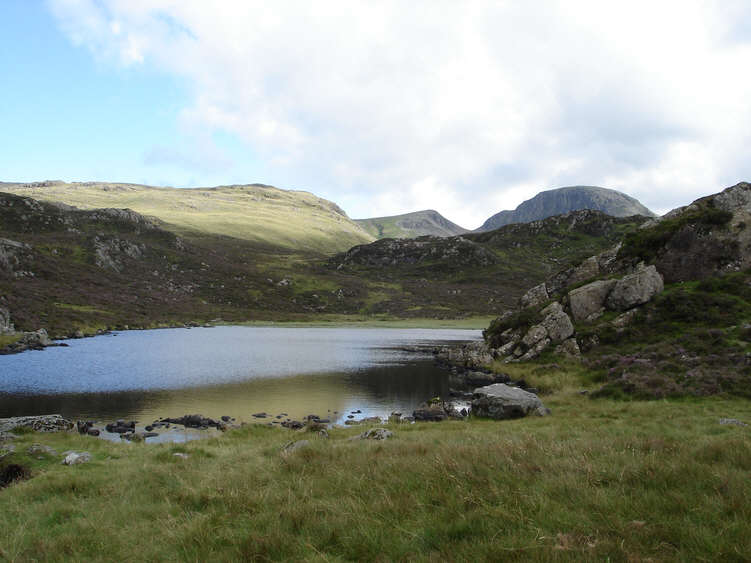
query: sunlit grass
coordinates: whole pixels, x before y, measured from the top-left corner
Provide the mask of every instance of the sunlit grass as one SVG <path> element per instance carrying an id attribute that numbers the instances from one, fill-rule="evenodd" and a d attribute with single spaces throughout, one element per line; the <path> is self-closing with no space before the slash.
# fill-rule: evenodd
<path id="1" fill-rule="evenodd" d="M 144 215 L 156 217 L 169 224 L 177 233 L 207 233 L 225 235 L 270 246 L 326 254 L 343 251 L 355 245 L 372 241 L 373 237 L 351 220 L 337 212 L 334 205 L 307 192 L 282 190 L 263 186 L 247 186 L 187 189 L 157 188 L 124 184 L 96 184 L 92 185 L 59 184 L 35 188 L 7 185 L 3 187 L 4 191 L 47 201 L 58 201 L 84 209 L 108 207 L 132 209 Z"/>

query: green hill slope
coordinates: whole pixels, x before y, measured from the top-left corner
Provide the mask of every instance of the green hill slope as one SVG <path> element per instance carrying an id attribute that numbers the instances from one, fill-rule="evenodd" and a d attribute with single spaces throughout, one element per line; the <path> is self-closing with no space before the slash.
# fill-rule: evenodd
<path id="1" fill-rule="evenodd" d="M 83 209 L 106 208 L 128 208 L 144 215 L 156 217 L 169 224 L 169 229 L 183 235 L 193 232 L 226 235 L 270 247 L 279 247 L 290 250 L 328 254 L 345 250 L 354 245 L 369 242 L 374 239 L 354 222 L 335 204 L 307 192 L 284 190 L 260 184 L 187 189 L 161 188 L 130 184 L 89 182 L 83 183 L 37 182 L 25 184 L 0 183 L 0 190 L 44 201 L 57 201 Z"/>

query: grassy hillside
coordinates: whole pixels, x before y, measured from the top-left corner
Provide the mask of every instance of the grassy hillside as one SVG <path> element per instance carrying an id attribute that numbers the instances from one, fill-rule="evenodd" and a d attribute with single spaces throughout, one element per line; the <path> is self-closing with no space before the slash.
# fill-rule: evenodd
<path id="1" fill-rule="evenodd" d="M 22 195 L 44 201 L 57 201 L 83 209 L 106 208 L 128 208 L 145 215 L 156 217 L 169 224 L 170 229 L 182 235 L 197 233 L 229 236 L 266 246 L 323 254 L 330 254 L 373 239 L 333 203 L 302 191 L 289 191 L 259 184 L 187 189 L 161 188 L 129 184 L 88 182 L 83 183 L 40 182 L 28 184 L 0 184 L 0 191 Z"/>
<path id="2" fill-rule="evenodd" d="M 322 561 L 745 561 L 751 550 L 751 435 L 747 427 L 719 424 L 721 417 L 751 421 L 751 406 L 747 400 L 716 398 L 659 402 L 592 400 L 578 392 L 581 384 L 559 366 L 548 366 L 540 376 L 528 374 L 531 383 L 558 380 L 558 390 L 543 397 L 553 416 L 498 422 L 480 420 L 388 425 L 396 436 L 381 442 L 348 439 L 366 430 L 362 427 L 332 430 L 329 440 L 312 433 L 250 425 L 219 438 L 182 444 L 116 444 L 75 434 L 40 435 L 23 434 L 13 442 L 17 451 L 0 463 L 24 466 L 31 478 L 0 489 L 0 557 L 9 560 L 153 561 L 176 560 L 205 561 L 269 560 Z M 51 446 L 61 454 L 66 450 L 91 451 L 93 461 L 69 468 L 60 464 L 61 455 L 26 454 L 33 442 Z M 285 444 L 306 438 L 311 445 L 288 454 L 281 452 Z"/>
<path id="3" fill-rule="evenodd" d="M 469 231 L 451 222 L 434 210 L 426 210 L 401 215 L 362 219 L 356 219 L 355 222 L 376 239 L 389 238 L 412 238 L 427 235 L 445 237 L 459 235 Z"/>
<path id="4" fill-rule="evenodd" d="M 171 226 L 133 213 L 116 210 L 79 210 L 0 192 L 0 307 L 7 308 L 18 330 L 47 329 L 53 337 L 117 327 L 147 327 L 221 318 L 226 321 L 341 322 L 348 317 L 357 321 L 370 318 L 379 323 L 395 319 L 464 319 L 496 315 L 511 306 L 530 281 L 541 280 L 575 260 L 609 246 L 621 233 L 639 224 L 596 215 L 553 219 L 537 224 L 512 226 L 497 233 L 486 233 L 465 239 L 429 238 L 427 260 L 420 258 L 423 241 L 388 241 L 360 248 L 363 256 L 383 256 L 381 244 L 418 248 L 417 261 L 385 265 L 360 264 L 351 260 L 323 262 L 319 255 L 290 251 L 232 237 L 193 231 L 185 238 L 165 229 Z"/>
<path id="5" fill-rule="evenodd" d="M 445 314 L 488 314 L 499 313 L 515 306 L 518 299 L 530 286 L 541 282 L 551 275 L 589 256 L 612 246 L 626 234 L 637 229 L 646 219 L 642 217 L 616 218 L 594 211 L 584 210 L 525 224 L 514 224 L 486 233 L 472 233 L 450 238 L 428 237 L 403 240 L 380 240 L 370 244 L 358 246 L 328 260 L 329 267 L 349 279 L 359 279 L 383 285 L 383 297 L 371 305 L 370 312 L 400 312 L 407 314 L 419 310 L 431 312 L 429 316 L 439 315 L 442 307 Z M 396 283 L 401 291 L 389 291 Z"/>

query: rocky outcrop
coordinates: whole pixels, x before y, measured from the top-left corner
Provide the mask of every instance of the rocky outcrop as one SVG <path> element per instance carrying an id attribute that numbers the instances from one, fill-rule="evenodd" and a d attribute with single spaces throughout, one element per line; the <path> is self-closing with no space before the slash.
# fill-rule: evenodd
<path id="1" fill-rule="evenodd" d="M 719 193 L 699 199 L 687 206 L 675 209 L 644 229 L 626 237 L 621 254 L 623 258 L 630 258 L 654 264 L 666 283 L 700 280 L 730 272 L 741 271 L 751 267 L 751 184 L 742 182 Z"/>
<path id="2" fill-rule="evenodd" d="M 650 301 L 664 289 L 663 279 L 654 265 L 646 266 L 641 263 L 628 268 L 633 271 L 617 279 L 597 280 L 569 291 L 560 302 L 555 300 L 536 314 L 535 307 L 539 307 L 543 297 L 550 294 L 546 283 L 531 289 L 525 296 L 523 303 L 535 303 L 520 311 L 517 315 L 509 314 L 494 321 L 484 333 L 486 342 L 491 346 L 487 351 L 491 356 L 500 357 L 506 362 L 526 361 L 537 357 L 552 345 L 556 344 L 555 353 L 572 357 L 579 357 L 582 348 L 588 350 L 597 337 L 591 334 L 586 343 L 580 343 L 574 337 L 575 329 L 571 319 L 578 323 L 595 321 L 606 310 L 625 312 L 611 323 L 614 328 L 621 330 L 633 320 L 632 309 Z M 615 270 L 612 259 L 614 251 L 585 260 L 582 266 L 567 273 L 566 279 L 588 276 L 596 270 L 602 272 L 605 268 Z"/>
<path id="3" fill-rule="evenodd" d="M 499 347 L 494 351 L 499 357 L 503 357 L 506 362 L 524 361 L 536 358 L 552 344 L 560 343 L 571 337 L 574 333 L 574 327 L 569 316 L 559 302 L 553 302 L 540 311 L 540 322 L 531 326 L 526 330 L 508 329 L 499 335 L 495 340 Z"/>
<path id="4" fill-rule="evenodd" d="M 623 267 L 617 260 L 618 253 L 621 247 L 620 243 L 594 256 L 588 258 L 576 266 L 560 271 L 544 282 L 549 295 L 554 296 L 565 293 L 567 289 L 598 277 L 626 273 Z"/>
<path id="5" fill-rule="evenodd" d="M 568 292 L 568 299 L 571 312 L 576 322 L 590 322 L 601 316 L 604 310 L 619 311 L 625 311 L 648 302 L 664 289 L 663 279 L 654 265 L 646 266 L 640 265 L 635 272 L 619 279 L 599 280 Z"/>
<path id="6" fill-rule="evenodd" d="M 67 431 L 73 428 L 73 422 L 64 418 L 58 414 L 50 415 L 28 416 L 22 417 L 0 418 L 0 432 L 7 432 L 19 427 L 30 428 L 35 431 L 40 432 L 52 432 Z"/>
<path id="7" fill-rule="evenodd" d="M 10 354 L 17 353 L 29 350 L 41 350 L 49 346 L 65 346 L 65 344 L 57 344 L 53 343 L 45 329 L 40 329 L 36 331 L 21 333 L 19 339 L 0 350 L 0 354 Z"/>
<path id="8" fill-rule="evenodd" d="M 498 257 L 480 244 L 461 236 L 446 238 L 431 236 L 426 236 L 413 239 L 382 239 L 370 244 L 356 246 L 344 253 L 336 256 L 330 260 L 329 264 L 339 270 L 354 266 L 376 267 L 414 265 L 438 261 L 449 262 L 455 267 L 484 267 L 498 263 Z"/>
<path id="9" fill-rule="evenodd" d="M 482 418 L 503 419 L 521 418 L 530 415 L 545 416 L 551 413 L 543 404 L 536 394 L 500 383 L 475 389 L 471 412 L 473 416 Z"/>
<path id="10" fill-rule="evenodd" d="M 146 249 L 145 245 L 133 243 L 129 241 L 116 238 L 106 239 L 96 236 L 93 241 L 95 262 L 97 266 L 117 272 L 121 272 L 124 266 L 122 261 L 124 257 L 128 257 L 132 259 L 138 259 L 142 257 Z"/>

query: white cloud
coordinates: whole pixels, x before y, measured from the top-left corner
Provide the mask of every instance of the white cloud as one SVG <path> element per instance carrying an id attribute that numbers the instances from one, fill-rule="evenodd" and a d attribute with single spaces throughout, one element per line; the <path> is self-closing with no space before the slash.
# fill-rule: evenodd
<path id="1" fill-rule="evenodd" d="M 295 2 L 172 0 L 51 0 L 51 7 L 68 35 L 103 60 L 130 66 L 148 64 L 188 80 L 195 96 L 180 118 L 195 127 L 237 135 L 265 165 L 269 178 L 248 178 L 308 189 L 343 204 L 352 216 L 373 216 L 433 207 L 460 225 L 475 227 L 501 208 L 512 208 L 541 189 L 573 184 L 603 185 L 625 191 L 661 211 L 732 184 L 751 173 L 747 151 L 751 118 L 751 42 L 751 7 L 747 2 L 641 1 L 625 3 L 573 1 L 523 3 L 471 1 Z"/>

